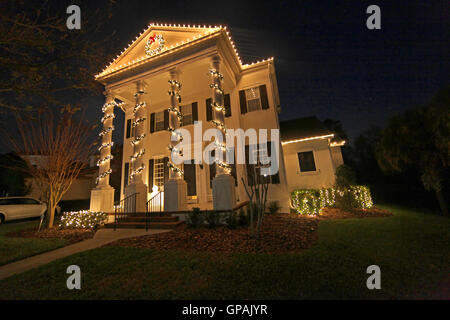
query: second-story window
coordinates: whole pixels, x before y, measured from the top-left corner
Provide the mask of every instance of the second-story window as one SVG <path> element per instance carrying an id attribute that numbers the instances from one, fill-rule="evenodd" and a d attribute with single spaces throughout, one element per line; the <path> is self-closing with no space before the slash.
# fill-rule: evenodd
<path id="1" fill-rule="evenodd" d="M 164 113 L 163 111 L 161 112 L 155 113 L 155 131 L 161 131 L 165 129 L 164 122 Z"/>
<path id="2" fill-rule="evenodd" d="M 245 90 L 245 94 L 247 102 L 247 107 L 249 112 L 255 111 L 261 109 L 260 91 L 258 87 L 256 87 Z"/>
<path id="3" fill-rule="evenodd" d="M 182 124 L 184 126 L 188 125 L 193 124 L 194 121 L 193 116 L 192 108 L 192 104 L 190 104 L 181 107 L 181 111 L 183 115 L 183 119 Z"/>

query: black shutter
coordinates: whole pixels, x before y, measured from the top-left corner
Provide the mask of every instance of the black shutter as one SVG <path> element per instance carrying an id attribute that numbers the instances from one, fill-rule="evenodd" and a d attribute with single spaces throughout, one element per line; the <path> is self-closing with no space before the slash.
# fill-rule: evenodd
<path id="1" fill-rule="evenodd" d="M 129 119 L 127 120 L 126 129 L 126 137 L 127 139 L 130 138 L 131 130 L 131 119 Z"/>
<path id="2" fill-rule="evenodd" d="M 198 104 L 199 103 L 195 102 L 193 103 L 192 104 L 192 112 L 193 122 L 198 121 Z"/>
<path id="3" fill-rule="evenodd" d="M 213 99 L 210 98 L 206 99 L 206 119 L 207 121 L 211 121 L 212 119 L 212 108 L 211 106 L 212 100 Z"/>
<path id="4" fill-rule="evenodd" d="M 123 176 L 124 182 L 124 193 L 125 191 L 125 186 L 126 188 L 128 184 L 129 168 L 129 164 L 127 161 L 124 166 L 124 178 Z"/>
<path id="5" fill-rule="evenodd" d="M 268 109 L 269 107 L 267 92 L 266 85 L 262 85 L 258 88 L 260 89 L 260 93 L 261 105 L 262 109 Z"/>
<path id="6" fill-rule="evenodd" d="M 164 127 L 166 130 L 169 129 L 169 112 L 167 108 L 165 111 L 164 109 Z"/>
<path id="7" fill-rule="evenodd" d="M 235 162 L 232 164 L 230 164 L 231 168 L 231 174 L 234 178 L 235 180 L 235 186 L 239 185 L 238 184 L 237 177 L 236 164 Z"/>
<path id="8" fill-rule="evenodd" d="M 168 157 L 165 157 L 163 161 L 164 171 L 164 184 L 168 182 L 169 178 L 169 169 L 168 165 L 169 159 Z"/>
<path id="9" fill-rule="evenodd" d="M 152 190 L 154 183 L 154 159 L 150 159 L 149 161 L 148 176 L 148 186 L 149 190 Z"/>
<path id="10" fill-rule="evenodd" d="M 210 179 L 210 186 L 212 189 L 212 181 L 216 174 L 216 166 L 215 162 L 209 165 Z"/>
<path id="11" fill-rule="evenodd" d="M 230 94 L 226 94 L 224 97 L 225 116 L 226 117 L 231 117 L 231 107 L 230 98 Z"/>
<path id="12" fill-rule="evenodd" d="M 241 90 L 240 92 L 239 90 L 239 96 L 240 104 L 241 114 L 243 114 L 247 113 L 247 102 L 245 94 L 245 90 Z"/>
<path id="13" fill-rule="evenodd" d="M 216 174 L 216 163 L 214 162 L 215 154 L 215 150 L 212 150 L 210 153 L 210 162 L 213 162 L 209 165 L 210 181 L 210 186 L 212 189 L 212 181 Z"/>
<path id="14" fill-rule="evenodd" d="M 193 163 L 186 164 L 185 162 L 184 167 L 184 178 L 187 183 L 187 194 L 188 196 L 192 196 L 196 195 L 196 165 Z"/>
<path id="15" fill-rule="evenodd" d="M 278 158 L 275 158 L 274 161 L 278 161 L 278 169 L 277 173 L 272 175 L 271 178 L 271 183 L 274 184 L 279 184 L 280 182 L 279 172 L 280 168 L 280 163 L 278 160 Z M 272 144 L 276 143 L 274 142 L 268 141 L 267 144 L 268 151 L 267 152 L 268 156 L 271 157 Z"/>
<path id="16" fill-rule="evenodd" d="M 151 113 L 150 120 L 150 133 L 153 133 L 155 130 L 155 113 Z"/>

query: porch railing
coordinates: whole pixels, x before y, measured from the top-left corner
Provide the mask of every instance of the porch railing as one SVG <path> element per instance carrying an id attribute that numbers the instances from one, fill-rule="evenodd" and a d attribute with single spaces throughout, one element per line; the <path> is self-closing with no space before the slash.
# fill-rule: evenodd
<path id="1" fill-rule="evenodd" d="M 147 202 L 147 207 L 146 205 L 147 211 L 148 212 L 160 212 L 160 213 L 164 211 L 164 193 L 165 192 L 161 191 L 156 194 L 149 200 Z"/>
<path id="2" fill-rule="evenodd" d="M 137 196 L 138 198 L 139 193 L 135 193 L 133 194 L 128 196 L 121 200 L 115 207 L 115 209 L 114 230 L 116 230 L 117 226 L 118 223 L 122 220 L 127 218 L 130 212 L 131 213 L 136 212 Z"/>

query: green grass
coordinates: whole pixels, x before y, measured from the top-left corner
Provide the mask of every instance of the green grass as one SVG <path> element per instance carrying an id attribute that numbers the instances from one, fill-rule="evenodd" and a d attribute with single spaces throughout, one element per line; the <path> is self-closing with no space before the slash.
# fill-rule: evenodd
<path id="1" fill-rule="evenodd" d="M 395 213 L 394 217 L 321 221 L 319 228 L 319 245 L 300 254 L 283 254 L 279 255 L 202 253 L 174 251 L 160 251 L 134 248 L 106 247 L 78 254 L 52 263 L 46 266 L 0 281 L 0 299 L 305 299 L 382 299 L 427 298 L 435 295 L 442 286 L 439 281 L 447 279 L 450 268 L 450 219 L 410 211 L 401 207 L 385 207 Z M 66 289 L 66 268 L 72 264 L 79 265 L 82 272 L 82 290 L 71 290 Z M 381 290 L 367 290 L 366 285 L 366 268 L 373 263 L 381 268 Z"/>
<path id="2" fill-rule="evenodd" d="M 39 225 L 39 220 L 33 220 L 35 221 L 13 222 L 8 222 L 0 225 L 0 266 L 9 263 L 47 251 L 61 247 L 67 244 L 68 240 L 50 239 L 29 238 L 11 237 L 7 237 L 6 234 L 24 229 L 35 228 L 37 229 Z"/>

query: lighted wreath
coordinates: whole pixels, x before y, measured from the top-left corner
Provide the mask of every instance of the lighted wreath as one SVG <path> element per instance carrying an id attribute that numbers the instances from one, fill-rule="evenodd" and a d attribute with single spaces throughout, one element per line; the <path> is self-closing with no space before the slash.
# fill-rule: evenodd
<path id="1" fill-rule="evenodd" d="M 156 35 L 150 36 L 146 43 L 145 48 L 145 52 L 147 56 L 152 56 L 161 52 L 164 47 L 165 43 L 165 41 L 162 35 L 160 34 Z M 154 43 L 157 43 L 158 45 L 155 49 L 151 49 L 151 48 Z"/>

